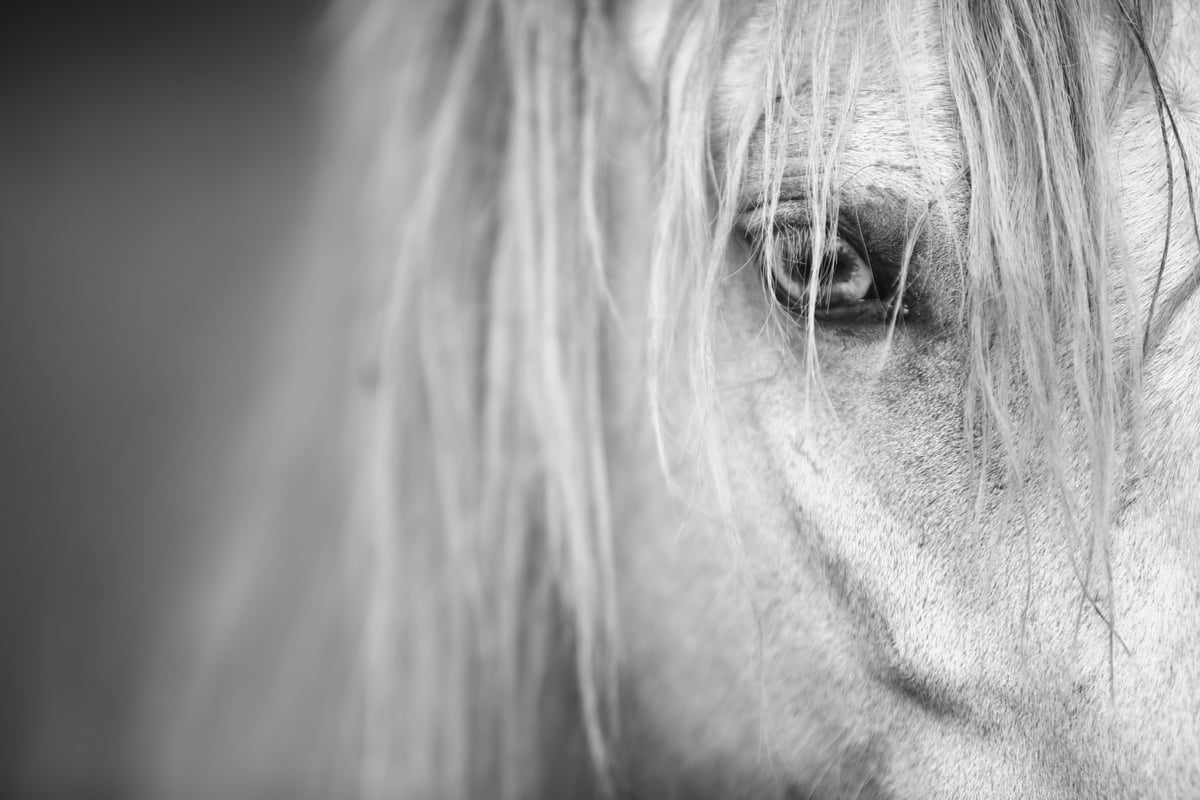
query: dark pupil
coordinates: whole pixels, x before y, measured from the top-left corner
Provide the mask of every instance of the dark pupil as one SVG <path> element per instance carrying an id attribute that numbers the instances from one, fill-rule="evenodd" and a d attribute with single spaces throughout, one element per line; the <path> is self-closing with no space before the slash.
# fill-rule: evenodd
<path id="1" fill-rule="evenodd" d="M 854 264 L 853 258 L 848 254 L 839 250 L 835 256 L 827 257 L 822 261 L 820 276 L 821 281 L 827 281 L 831 279 L 834 283 L 843 282 L 850 279 Z"/>

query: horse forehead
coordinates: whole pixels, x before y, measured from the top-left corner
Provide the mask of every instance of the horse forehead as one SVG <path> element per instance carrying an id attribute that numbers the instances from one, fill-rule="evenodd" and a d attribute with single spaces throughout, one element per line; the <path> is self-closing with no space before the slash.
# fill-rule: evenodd
<path id="1" fill-rule="evenodd" d="M 831 114 L 839 114 L 843 108 L 853 107 L 852 119 L 840 135 L 838 164 L 845 175 L 875 166 L 902 167 L 889 180 L 897 191 L 917 190 L 908 184 L 919 172 L 940 171 L 946 174 L 925 176 L 940 184 L 949 181 L 960 168 L 956 112 L 945 71 L 945 55 L 938 38 L 940 25 L 932 3 L 916 0 L 906 12 L 901 33 L 875 4 L 853 4 L 853 11 L 844 10 L 835 18 L 820 22 L 820 38 L 836 39 L 828 84 L 820 86 Z M 714 130 L 733 130 L 740 116 L 762 97 L 764 52 L 774 24 L 772 6 L 760 4 L 744 19 L 726 53 L 712 99 Z M 790 129 L 783 132 L 792 154 L 808 152 L 811 118 L 802 113 L 789 121 Z M 806 94 L 814 88 L 814 77 L 803 68 L 794 76 L 793 97 L 801 109 L 807 105 Z M 840 75 L 849 71 L 848 56 L 857 43 L 859 80 L 850 90 Z M 902 35 L 907 43 L 902 59 L 896 56 L 894 38 Z M 920 128 L 920 164 L 913 138 L 915 124 Z M 802 67 L 811 61 L 800 57 Z M 844 97 L 847 91 L 853 91 L 853 98 Z"/>

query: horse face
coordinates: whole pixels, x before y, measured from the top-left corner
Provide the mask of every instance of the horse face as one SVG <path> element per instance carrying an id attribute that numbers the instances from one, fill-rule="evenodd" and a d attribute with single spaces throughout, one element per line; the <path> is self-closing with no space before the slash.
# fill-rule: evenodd
<path id="1" fill-rule="evenodd" d="M 705 470 L 679 469 L 681 491 L 630 504 L 617 527 L 622 586 L 623 689 L 635 784 L 653 792 L 751 796 L 1071 797 L 1140 794 L 1183 796 L 1200 790 L 1200 495 L 1200 394 L 1200 316 L 1189 294 L 1200 259 L 1184 199 L 1168 210 L 1166 165 L 1154 99 L 1148 90 L 1133 93 L 1114 117 L 1109 157 L 1118 167 L 1116 198 L 1130 267 L 1111 267 L 1114 284 L 1126 287 L 1111 312 L 1125 326 L 1152 301 L 1167 226 L 1173 235 L 1157 296 L 1170 315 L 1145 363 L 1136 414 L 1121 436 L 1139 454 L 1125 460 L 1106 562 L 1111 581 L 1085 580 L 1082 559 L 1046 486 L 1029 485 L 1026 504 L 1012 503 L 1001 475 L 979 475 L 963 424 L 970 351 L 953 230 L 966 234 L 968 192 L 949 192 L 965 161 L 942 51 L 917 45 L 903 91 L 889 57 L 868 58 L 837 160 L 840 200 L 877 242 L 904 242 L 918 210 L 940 192 L 951 235 L 921 237 L 912 256 L 922 304 L 890 336 L 886 326 L 817 320 L 810 338 L 799 320 L 793 332 L 770 336 L 771 302 L 750 247 L 735 243 L 728 256 L 714 358 L 729 512 L 713 512 Z M 1180 9 L 1160 63 L 1185 148 L 1200 153 L 1200 16 Z M 711 129 L 724 130 L 759 88 L 752 75 L 770 28 L 757 10 L 747 15 L 723 58 Z M 640 62 L 652 63 L 667 12 L 646 1 L 626 20 Z M 617 475 L 616 497 L 647 497 L 656 467 Z M 913 42 L 937 42 L 938 9 L 922 6 L 907 32 Z M 636 223 L 651 217 L 632 187 L 627 247 L 646 246 Z M 619 279 L 634 308 L 644 294 L 645 271 L 631 268 Z M 1086 460 L 1068 452 L 1063 468 L 1070 487 L 1086 486 Z M 691 400 L 681 382 L 665 402 L 686 417 Z M 919 146 L 913 146 L 913 113 L 921 121 Z M 813 357 L 821 368 L 819 389 L 810 377 Z M 808 141 L 808 130 L 788 131 L 794 141 Z M 1187 195 L 1176 166 L 1177 199 Z M 1068 428 L 1078 408 L 1061 409 Z"/>

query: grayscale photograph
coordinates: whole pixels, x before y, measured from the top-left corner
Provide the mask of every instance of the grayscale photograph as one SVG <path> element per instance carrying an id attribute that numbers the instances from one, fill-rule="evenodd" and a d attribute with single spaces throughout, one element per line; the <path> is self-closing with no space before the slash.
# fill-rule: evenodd
<path id="1" fill-rule="evenodd" d="M 1200 800 L 1200 0 L 295 0 L 79 3 L 15 0 L 0 26 L 0 350 L 3 354 L 0 514 L 0 797 L 35 800 Z"/>

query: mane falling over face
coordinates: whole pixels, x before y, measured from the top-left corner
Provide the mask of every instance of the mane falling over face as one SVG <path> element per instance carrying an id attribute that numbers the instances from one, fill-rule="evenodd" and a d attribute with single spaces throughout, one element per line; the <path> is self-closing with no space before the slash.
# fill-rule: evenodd
<path id="1" fill-rule="evenodd" d="M 341 5 L 336 114 L 361 303 L 357 321 L 372 381 L 351 391 L 354 514 L 341 533 L 362 564 L 340 615 L 354 700 L 336 774 L 366 796 L 1007 797 L 1191 796 L 1200 793 L 1200 417 L 1200 316 L 1192 296 L 1200 271 L 1193 156 L 1200 148 L 1200 8 L 1190 3 L 1074 0 L 721 2 L 473 0 L 418 5 L 362 0 Z"/>

